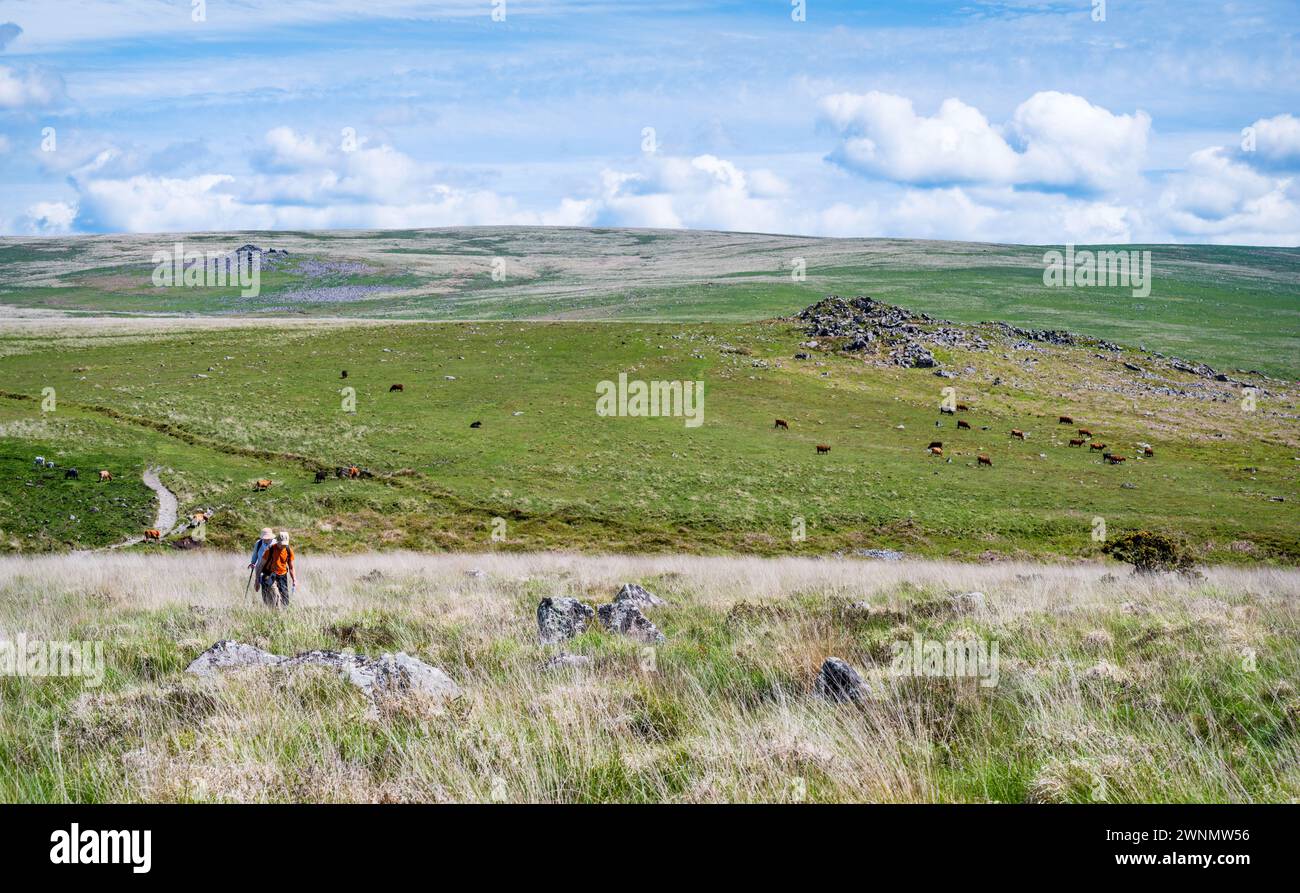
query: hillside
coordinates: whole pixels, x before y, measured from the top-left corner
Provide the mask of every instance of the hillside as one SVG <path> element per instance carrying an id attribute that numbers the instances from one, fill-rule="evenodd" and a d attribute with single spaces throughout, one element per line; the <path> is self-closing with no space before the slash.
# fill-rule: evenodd
<path id="1" fill-rule="evenodd" d="M 835 239 L 691 231 L 535 228 L 472 228 L 443 230 L 240 233 L 0 239 L 0 311 L 31 313 L 53 310 L 77 313 L 252 315 L 448 320 L 753 321 L 791 314 L 827 294 L 868 294 L 912 310 L 968 323 L 995 319 L 1030 328 L 1066 329 L 1221 367 L 1300 377 L 1300 249 L 1154 245 L 1113 247 L 1150 251 L 1153 271 L 1150 295 L 1134 298 L 1132 288 L 1050 288 L 1043 285 L 1044 248 L 915 240 Z M 258 296 L 241 297 L 238 288 L 154 288 L 154 252 L 171 253 L 177 240 L 189 251 L 229 252 L 248 243 L 278 252 L 267 258 Z M 791 276 L 801 259 L 803 279 Z"/>
<path id="2" fill-rule="evenodd" d="M 214 508 L 207 535 L 213 545 L 239 548 L 264 524 L 290 527 L 306 550 L 352 551 L 371 548 L 790 553 L 824 555 L 887 547 L 915 555 L 979 558 L 1097 555 L 1096 518 L 1113 533 L 1144 526 L 1186 536 L 1204 561 L 1300 561 L 1300 428 L 1295 387 L 1258 375 L 1227 375 L 1098 340 L 991 324 L 966 327 L 867 302 L 875 316 L 749 322 L 358 323 L 70 320 L 28 324 L 0 334 L 0 517 L 4 517 L 0 549 L 29 551 L 110 545 L 150 522 L 152 500 L 137 474 L 155 464 L 184 509 Z M 705 383 L 702 425 L 690 427 L 683 418 L 601 417 L 596 411 L 598 384 L 620 376 Z M 1097 451 L 1068 445 L 1080 426 L 1127 461 L 1109 466 Z M 60 468 L 113 469 L 115 481 L 63 480 Z M 919 347 L 933 355 L 937 369 L 898 365 Z M 951 416 L 938 412 L 947 388 L 968 409 Z M 339 479 L 333 470 L 354 464 L 365 470 L 359 479 Z M 58 408 L 42 411 L 43 388 L 54 388 Z M 55 470 L 32 468 L 35 454 L 55 460 Z M 1242 405 L 1246 386 L 1258 394 L 1253 410 Z M 943 443 L 942 458 L 925 451 L 934 439 Z"/>

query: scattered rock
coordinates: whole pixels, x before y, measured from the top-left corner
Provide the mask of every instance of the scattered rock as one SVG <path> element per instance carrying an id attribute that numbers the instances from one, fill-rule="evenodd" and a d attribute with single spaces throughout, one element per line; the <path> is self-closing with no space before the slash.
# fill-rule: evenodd
<path id="1" fill-rule="evenodd" d="M 641 611 L 635 602 L 627 600 L 601 605 L 598 610 L 599 619 L 607 631 L 623 634 L 647 644 L 655 644 L 665 642 L 665 637 Z"/>
<path id="2" fill-rule="evenodd" d="M 186 672 L 203 677 L 215 676 L 218 671 L 253 666 L 275 666 L 289 669 L 309 665 L 325 666 L 338 671 L 373 700 L 412 693 L 443 700 L 454 699 L 460 695 L 460 689 L 454 681 L 440 669 L 401 652 L 394 654 L 386 653 L 375 659 L 337 651 L 315 650 L 287 658 L 280 657 L 258 648 L 223 639 L 212 646 L 188 666 Z"/>
<path id="3" fill-rule="evenodd" d="M 638 584 L 632 583 L 626 583 L 620 588 L 614 597 L 614 601 L 629 601 L 641 607 L 650 607 L 663 605 L 667 603 Z"/>
<path id="4" fill-rule="evenodd" d="M 592 659 L 588 656 L 571 654 L 566 652 L 562 652 L 547 660 L 541 666 L 541 670 L 550 671 L 565 669 L 580 669 L 589 667 L 592 663 Z"/>
<path id="5" fill-rule="evenodd" d="M 983 612 L 986 607 L 986 597 L 982 592 L 976 591 L 956 594 L 951 596 L 952 609 L 957 613 L 966 614 Z"/>
<path id="6" fill-rule="evenodd" d="M 537 611 L 537 618 L 540 640 L 543 645 L 558 644 L 584 632 L 595 613 L 591 607 L 570 596 L 541 599 Z"/>
<path id="7" fill-rule="evenodd" d="M 855 702 L 863 700 L 869 693 L 869 688 L 859 673 L 842 659 L 833 656 L 825 659 L 814 684 L 814 692 L 818 697 L 837 702 Z"/>

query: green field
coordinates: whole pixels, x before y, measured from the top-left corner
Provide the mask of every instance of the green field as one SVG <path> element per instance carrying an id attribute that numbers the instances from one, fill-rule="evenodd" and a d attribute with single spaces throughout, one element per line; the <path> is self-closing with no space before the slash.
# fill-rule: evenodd
<path id="1" fill-rule="evenodd" d="M 1088 347 L 1017 351 L 1000 341 L 991 352 L 938 351 L 946 367 L 965 371 L 949 382 L 923 370 L 877 365 L 832 350 L 793 360 L 807 336 L 790 323 L 276 323 L 240 328 L 175 323 L 151 330 L 89 322 L 0 334 L 1 548 L 22 551 L 104 545 L 138 533 L 150 503 L 137 472 L 155 464 L 186 510 L 215 508 L 208 535 L 215 546 L 242 547 L 263 524 L 289 527 L 307 549 L 347 552 L 371 548 L 719 552 L 820 554 L 883 546 L 936 557 L 1096 555 L 1092 524 L 1101 516 L 1112 533 L 1144 526 L 1185 535 L 1207 561 L 1299 561 L 1300 434 L 1294 393 L 1271 389 L 1251 414 L 1238 406 L 1237 387 L 1168 372 L 1152 383 Z M 704 381 L 704 424 L 688 429 L 681 418 L 601 418 L 595 412 L 596 383 L 624 373 L 645 380 Z M 1065 446 L 1074 429 L 1055 424 L 1063 411 L 1132 458 L 1136 442 L 1151 442 L 1157 457 L 1105 467 L 1095 453 Z M 937 412 L 941 388 L 952 383 L 974 429 L 960 432 Z M 103 493 L 120 497 L 111 525 L 67 522 L 62 513 L 84 516 Z M 45 480 L 30 464 L 35 454 L 84 471 L 80 482 Z M 354 463 L 371 470 L 372 478 L 313 483 L 314 470 Z M 1164 395 L 1161 388 L 1209 388 L 1202 399 Z M 102 486 L 85 472 L 109 466 L 118 479 Z M 44 413 L 40 399 L 43 387 L 55 388 L 57 409 Z M 945 441 L 945 460 L 924 453 L 930 439 Z M 355 412 L 345 409 L 343 386 L 355 387 Z M 492 540 L 493 518 L 504 518 L 504 540 Z M 267 493 L 252 492 L 258 477 L 275 482 Z M 804 519 L 807 539 L 791 538 L 798 517 Z M 976 453 L 990 454 L 993 468 L 976 468 Z M 1012 427 L 1030 432 L 1026 443 L 1008 437 Z M 790 431 L 772 430 L 776 417 L 790 420 Z"/>
<path id="2" fill-rule="evenodd" d="M 1152 294 L 1138 299 L 1127 288 L 1047 288 L 1042 280 L 1044 248 L 909 240 L 828 239 L 714 232 L 537 228 L 475 228 L 442 230 L 299 233 L 250 232 L 185 236 L 104 236 L 69 239 L 0 239 L 0 307 L 75 313 L 382 317 L 433 320 L 596 319 L 630 321 L 756 321 L 790 314 L 830 293 L 867 294 L 914 310 L 968 323 L 997 319 L 1032 328 L 1061 328 L 1180 356 L 1226 369 L 1252 369 L 1292 378 L 1300 376 L 1300 249 L 1163 245 L 1110 247 L 1151 251 L 1153 270 Z M 264 271 L 258 296 L 241 299 L 236 288 L 155 288 L 151 282 L 153 252 L 168 251 L 179 238 L 190 251 L 229 251 L 247 242 L 291 252 Z M 806 277 L 796 282 L 790 273 L 796 260 L 803 259 Z M 492 277 L 494 260 L 501 263 L 499 278 Z"/>

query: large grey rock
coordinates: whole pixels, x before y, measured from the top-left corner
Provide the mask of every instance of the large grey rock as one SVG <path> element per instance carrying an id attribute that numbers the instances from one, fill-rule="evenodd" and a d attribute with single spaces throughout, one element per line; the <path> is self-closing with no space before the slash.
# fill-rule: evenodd
<path id="1" fill-rule="evenodd" d="M 275 666 L 289 669 L 309 665 L 325 666 L 337 671 L 373 699 L 409 693 L 414 693 L 438 699 L 449 700 L 460 696 L 459 686 L 443 671 L 403 652 L 372 658 L 337 651 L 314 650 L 286 658 L 242 643 L 222 639 L 188 665 L 186 672 L 203 677 L 214 677 L 219 671 L 254 666 Z"/>
<path id="2" fill-rule="evenodd" d="M 823 663 L 814 684 L 814 691 L 817 696 L 836 702 L 855 702 L 863 699 L 869 694 L 869 688 L 859 673 L 846 662 L 839 658 L 833 656 L 827 658 Z"/>
<path id="3" fill-rule="evenodd" d="M 545 645 L 560 643 L 584 632 L 589 622 L 595 613 L 591 607 L 572 597 L 549 597 L 540 600 L 537 611 L 537 619 L 541 643 Z"/>
<path id="4" fill-rule="evenodd" d="M 655 644 L 665 642 L 665 637 L 641 611 L 635 602 L 628 600 L 622 600 L 599 606 L 598 612 L 599 618 L 606 631 L 622 634 L 647 644 Z"/>
<path id="5" fill-rule="evenodd" d="M 615 602 L 630 602 L 640 607 L 650 607 L 663 605 L 667 603 L 638 584 L 632 583 L 625 583 L 618 591 L 614 597 Z"/>
<path id="6" fill-rule="evenodd" d="M 221 640 L 202 653 L 187 667 L 186 672 L 201 677 L 213 677 L 221 671 L 248 667 L 278 665 L 283 658 L 253 646 L 229 640 Z"/>

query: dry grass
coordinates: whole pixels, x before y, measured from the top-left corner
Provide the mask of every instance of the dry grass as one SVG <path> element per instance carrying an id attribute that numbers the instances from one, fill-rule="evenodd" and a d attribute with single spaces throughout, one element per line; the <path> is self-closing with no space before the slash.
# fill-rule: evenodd
<path id="1" fill-rule="evenodd" d="M 0 799 L 96 801 L 774 801 L 1286 801 L 1300 796 L 1297 694 L 1300 571 L 1214 568 L 1201 580 L 1135 577 L 1114 566 L 855 562 L 795 559 L 396 554 L 307 557 L 294 608 L 276 615 L 241 597 L 240 556 L 206 555 L 0 558 L 0 635 L 106 641 L 110 675 L 97 691 L 70 679 L 0 679 Z M 405 650 L 445 669 L 466 692 L 452 705 L 402 704 L 373 717 L 361 695 L 327 672 L 248 671 L 208 684 L 184 676 L 186 663 L 219 638 L 235 638 L 284 654 L 315 647 L 353 647 L 364 653 Z M 590 630 L 568 648 L 594 658 L 589 670 L 542 671 L 534 614 L 538 598 L 563 594 L 603 603 L 623 581 L 641 581 L 671 603 L 649 612 L 668 640 L 654 651 Z M 940 641 L 974 637 L 1000 647 L 999 684 L 890 674 L 890 644 L 917 636 Z M 862 669 L 873 693 L 862 705 L 835 705 L 811 697 L 812 676 L 830 653 Z M 950 592 L 984 591 L 987 607 L 972 613 L 954 608 Z"/>

